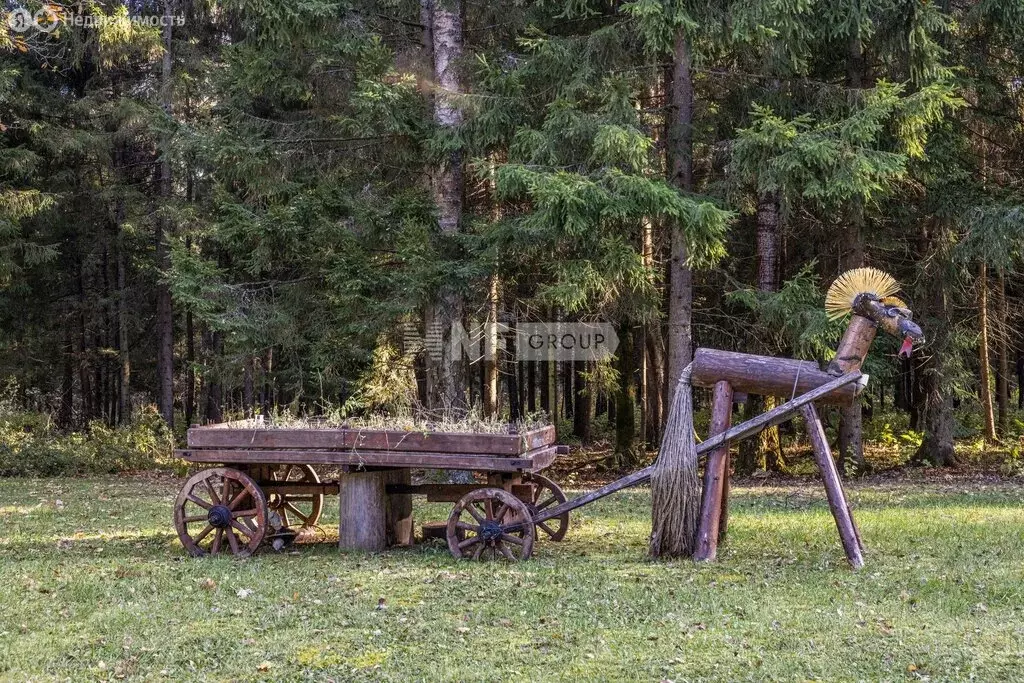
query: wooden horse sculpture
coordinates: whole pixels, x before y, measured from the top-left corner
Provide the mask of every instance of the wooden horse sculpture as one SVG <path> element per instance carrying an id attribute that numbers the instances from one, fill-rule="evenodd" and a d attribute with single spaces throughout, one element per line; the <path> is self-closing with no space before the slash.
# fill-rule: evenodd
<path id="1" fill-rule="evenodd" d="M 692 385 L 714 389 L 709 439 L 730 428 L 733 400 L 737 392 L 790 398 L 817 388 L 843 375 L 860 369 L 878 329 L 903 339 L 900 355 L 909 355 L 913 345 L 925 341 L 922 331 L 912 320 L 912 315 L 903 302 L 893 296 L 900 288 L 891 276 L 872 268 L 859 268 L 841 275 L 829 288 L 825 308 L 833 319 L 852 313 L 848 326 L 840 341 L 834 358 L 823 372 L 814 362 L 739 353 L 701 348 L 696 351 L 692 366 Z M 807 424 L 817 464 L 823 478 L 828 500 L 849 562 L 856 569 L 864 565 L 863 549 L 815 403 L 809 403 L 800 410 Z M 729 471 L 729 444 L 725 443 L 710 453 L 706 465 L 695 560 L 714 560 L 719 540 L 725 535 L 728 511 Z M 867 384 L 867 375 L 857 382 L 848 384 L 822 397 L 820 403 L 850 406 Z"/>

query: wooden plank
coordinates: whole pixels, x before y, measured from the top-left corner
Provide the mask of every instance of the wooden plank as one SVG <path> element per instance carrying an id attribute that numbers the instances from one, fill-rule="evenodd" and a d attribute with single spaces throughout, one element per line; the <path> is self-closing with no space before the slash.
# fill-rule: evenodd
<path id="1" fill-rule="evenodd" d="M 343 465 L 360 467 L 450 469 L 492 471 L 498 472 L 539 471 L 551 465 L 557 455 L 557 448 L 548 446 L 525 454 L 521 457 L 497 457 L 490 455 L 477 455 L 419 452 L 412 453 L 388 451 L 351 451 L 260 449 L 194 449 L 175 451 L 177 456 L 192 462 L 214 463 L 309 464 Z"/>
<path id="2" fill-rule="evenodd" d="M 521 434 L 482 434 L 345 429 L 272 429 L 255 427 L 241 428 L 217 425 L 212 427 L 197 427 L 188 430 L 187 442 L 190 449 L 202 448 L 279 449 L 289 450 L 316 449 L 380 450 L 402 452 L 443 452 L 459 454 L 518 455 L 555 443 L 555 428 L 549 425 Z"/>
<path id="3" fill-rule="evenodd" d="M 764 429 L 781 423 L 789 419 L 804 406 L 812 403 L 828 393 L 849 383 L 858 381 L 862 375 L 859 371 L 832 380 L 832 381 L 756 417 L 731 428 L 722 434 L 709 438 L 697 446 L 698 455 L 704 455 L 724 444 L 743 439 L 758 433 Z M 652 465 L 572 500 L 551 508 L 533 519 L 536 523 L 549 520 L 619 491 L 649 481 L 654 468 Z"/>
<path id="4" fill-rule="evenodd" d="M 717 553 L 721 517 L 724 503 L 724 487 L 728 474 L 726 466 L 730 444 L 726 443 L 710 452 L 706 466 L 697 538 L 697 545 L 693 559 L 700 561 L 714 560 Z M 712 413 L 709 436 L 714 436 L 725 432 L 730 425 L 731 418 L 733 391 L 728 381 L 720 381 L 715 385 L 712 406 Z"/>
<path id="5" fill-rule="evenodd" d="M 814 448 L 815 458 L 823 479 L 829 505 L 837 527 L 848 561 L 855 570 L 864 566 L 863 549 L 842 485 L 821 421 L 813 404 L 808 404 L 801 409 L 807 424 L 808 432 Z"/>
<path id="6" fill-rule="evenodd" d="M 694 386 L 711 388 L 721 380 L 729 381 L 735 392 L 762 395 L 773 395 L 788 399 L 795 394 L 799 395 L 817 388 L 833 380 L 835 376 L 819 369 L 816 363 L 785 358 L 780 358 L 701 348 L 696 351 L 692 367 L 692 382 Z M 862 388 L 855 385 L 846 385 L 817 399 L 825 403 L 844 405 L 850 404 Z"/>
<path id="7" fill-rule="evenodd" d="M 494 488 L 493 484 L 423 484 L 419 485 L 391 484 L 386 487 L 388 494 L 423 495 L 427 497 L 428 502 L 456 502 L 472 491 L 488 488 Z M 531 502 L 534 488 L 532 484 L 514 484 L 510 485 L 511 493 L 525 502 Z"/>

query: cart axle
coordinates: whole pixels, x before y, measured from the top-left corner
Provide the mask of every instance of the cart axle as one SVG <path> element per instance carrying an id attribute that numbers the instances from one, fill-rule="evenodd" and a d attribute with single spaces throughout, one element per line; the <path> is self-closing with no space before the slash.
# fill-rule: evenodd
<path id="1" fill-rule="evenodd" d="M 208 521 L 210 525 L 216 529 L 225 529 L 231 526 L 232 514 L 231 510 L 226 505 L 215 505 L 210 510 L 208 516 Z"/>

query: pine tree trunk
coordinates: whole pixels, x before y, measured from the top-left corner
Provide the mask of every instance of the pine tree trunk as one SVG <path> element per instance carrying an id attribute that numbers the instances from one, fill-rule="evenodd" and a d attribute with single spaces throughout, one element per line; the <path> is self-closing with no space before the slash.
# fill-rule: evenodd
<path id="1" fill-rule="evenodd" d="M 527 411 L 531 414 L 536 414 L 538 405 L 537 402 L 537 361 L 527 361 Z"/>
<path id="2" fill-rule="evenodd" d="M 649 326 L 646 334 L 647 360 L 646 370 L 647 374 L 647 418 L 646 435 L 648 445 L 652 448 L 657 448 L 662 441 L 662 427 L 666 418 L 664 405 L 665 361 L 664 339 L 659 326 Z"/>
<path id="3" fill-rule="evenodd" d="M 780 227 L 778 194 L 773 192 L 764 194 L 759 197 L 757 209 L 757 249 L 758 271 L 758 290 L 764 292 L 777 292 L 778 286 Z"/>
<path id="4" fill-rule="evenodd" d="M 994 327 L 997 358 L 996 385 L 996 399 L 998 412 L 997 423 L 997 433 L 1000 439 L 1006 437 L 1009 425 L 1009 348 L 1008 344 L 1009 330 L 1007 324 L 1007 307 L 1004 269 L 999 268 L 997 274 L 995 310 L 996 319 Z"/>
<path id="5" fill-rule="evenodd" d="M 757 213 L 758 290 L 762 292 L 774 292 L 778 290 L 780 226 L 780 212 L 779 197 L 776 192 L 762 194 L 758 199 Z M 758 460 L 764 464 L 766 470 L 781 471 L 784 466 L 778 425 L 763 430 L 754 443 L 758 450 Z M 775 408 L 775 396 L 765 396 L 762 400 L 762 406 L 765 411 Z"/>
<path id="6" fill-rule="evenodd" d="M 522 371 L 522 364 L 517 362 L 516 333 L 514 329 L 506 333 L 506 347 L 504 352 L 499 354 L 498 358 L 500 366 L 504 368 L 503 373 L 506 378 L 509 402 L 509 419 L 513 423 L 523 419 L 523 394 L 521 385 Z"/>
<path id="7" fill-rule="evenodd" d="M 547 383 L 548 400 L 551 423 L 558 427 L 561 418 L 560 411 L 560 403 L 559 398 L 560 388 L 558 378 L 558 370 L 560 363 L 555 360 L 553 348 L 548 353 L 549 360 L 546 363 L 548 367 L 545 376 Z M 551 316 L 552 320 L 555 316 Z"/>
<path id="8" fill-rule="evenodd" d="M 465 414 L 467 409 L 465 372 L 461 349 L 452 349 L 453 326 L 463 320 L 463 297 L 451 282 L 442 285 L 436 299 L 427 316 L 428 328 L 438 335 L 441 342 L 440 357 L 427 359 L 428 403 L 433 411 L 458 417 Z M 441 128 L 456 129 L 462 125 L 463 113 L 458 99 L 462 91 L 458 69 L 463 47 L 461 0 L 442 0 L 432 4 L 430 13 L 434 71 L 434 120 Z M 438 211 L 438 225 L 442 235 L 451 236 L 460 232 L 463 203 L 463 156 L 461 150 L 453 150 L 434 170 L 432 179 L 434 200 Z"/>
<path id="9" fill-rule="evenodd" d="M 63 355 L 63 368 L 61 390 L 61 399 L 58 417 L 58 426 L 65 431 L 69 431 L 73 428 L 74 408 L 74 347 L 71 329 L 64 329 Z"/>
<path id="10" fill-rule="evenodd" d="M 954 466 L 956 462 L 953 435 L 954 418 L 952 395 L 944 380 L 946 356 L 954 351 L 950 332 L 952 325 L 942 278 L 935 273 L 926 271 L 921 278 L 926 287 L 926 295 L 922 302 L 921 319 L 929 321 L 928 329 L 930 354 L 914 356 L 913 373 L 913 415 L 920 425 L 912 428 L 924 431 L 923 440 L 913 459 L 919 462 L 927 462 L 936 466 Z M 948 239 L 948 230 L 941 221 L 924 223 L 919 258 L 927 264 L 935 260 L 935 250 Z M 936 234 L 929 234 L 932 229 Z"/>
<path id="11" fill-rule="evenodd" d="M 858 401 L 840 411 L 840 435 L 838 448 L 841 465 L 841 471 L 846 472 L 846 463 L 851 463 L 858 471 L 865 472 L 867 465 L 863 450 L 862 433 L 862 407 Z M 863 266 L 865 259 L 865 242 L 864 238 L 865 214 L 864 199 L 858 196 L 850 200 L 848 220 L 842 232 L 841 263 L 844 271 Z M 855 33 L 849 38 L 846 65 L 846 80 L 851 106 L 859 105 L 859 90 L 868 86 L 867 68 L 862 41 L 856 26 Z"/>
<path id="12" fill-rule="evenodd" d="M 243 363 L 243 377 L 242 400 L 243 414 L 247 420 L 254 417 L 255 411 L 254 372 L 254 359 L 248 356 Z"/>
<path id="13" fill-rule="evenodd" d="M 274 361 L 274 351 L 272 347 L 267 349 L 263 362 L 263 367 L 264 371 L 263 376 L 262 411 L 263 416 L 268 419 L 272 417 L 275 406 L 274 397 L 274 385 L 273 381 Z"/>
<path id="14" fill-rule="evenodd" d="M 586 361 L 578 361 L 573 364 L 574 378 L 574 397 L 575 403 L 573 413 L 574 435 L 585 444 L 591 442 L 591 418 L 593 410 L 592 394 L 587 388 L 584 373 L 589 370 L 590 363 Z"/>
<path id="15" fill-rule="evenodd" d="M 984 422 L 984 439 L 989 442 L 995 442 L 996 438 L 990 382 L 988 302 L 987 266 L 983 261 L 979 266 L 979 270 L 977 286 L 978 290 L 979 332 L 979 394 Z"/>
<path id="16" fill-rule="evenodd" d="M 685 192 L 693 192 L 693 94 L 692 65 L 689 40 L 684 29 L 679 29 L 674 42 L 673 63 L 669 91 L 670 98 L 667 151 L 671 184 Z M 668 343 L 666 388 L 664 405 L 672 405 L 672 396 L 682 372 L 692 359 L 692 272 L 687 263 L 687 244 L 681 226 L 672 225 L 671 250 L 669 264 Z"/>
<path id="17" fill-rule="evenodd" d="M 560 362 L 558 366 L 562 376 L 561 389 L 562 418 L 568 421 L 574 419 L 574 411 L 575 395 L 573 386 L 574 368 L 575 363 L 569 362 Z"/>
<path id="18" fill-rule="evenodd" d="M 173 356 L 174 347 L 172 302 L 169 286 L 163 281 L 170 268 L 170 240 L 171 225 L 167 218 L 160 216 L 157 220 L 156 251 L 155 256 L 158 280 L 156 287 L 156 313 L 158 404 L 161 415 L 169 426 L 174 427 L 174 379 Z M 164 49 L 161 79 L 161 106 L 167 116 L 171 116 L 172 100 L 171 82 L 172 68 L 172 52 L 173 0 L 165 0 L 164 7 L 163 45 Z M 166 135 L 161 142 L 160 187 L 160 197 L 165 206 L 170 199 L 172 189 L 170 140 Z"/>
<path id="19" fill-rule="evenodd" d="M 951 397 L 943 390 L 940 364 L 926 361 L 921 381 L 925 396 L 923 415 L 924 438 L 915 456 L 915 460 L 926 461 L 935 466 L 956 466 L 953 438 L 953 427 L 954 417 Z"/>
<path id="20" fill-rule="evenodd" d="M 194 323 L 192 310 L 188 310 L 186 314 L 185 328 L 186 340 L 186 366 L 184 400 L 184 417 L 187 425 L 192 425 L 194 420 L 196 392 Z"/>
<path id="21" fill-rule="evenodd" d="M 1018 393 L 1018 409 L 1024 411 L 1024 348 L 1018 347 L 1016 362 L 1017 387 Z"/>
<path id="22" fill-rule="evenodd" d="M 634 378 L 634 350 L 632 326 L 627 322 L 619 325 L 618 335 L 620 340 L 617 356 L 619 375 L 619 386 L 616 396 L 616 415 L 615 426 L 616 430 L 615 451 L 616 466 L 620 469 L 631 467 L 637 464 L 635 411 L 636 405 L 636 384 Z"/>
<path id="23" fill-rule="evenodd" d="M 131 378 L 132 370 L 129 343 L 128 324 L 129 314 L 125 248 L 122 234 L 119 238 L 116 263 L 117 294 L 117 312 L 119 369 L 118 416 L 121 424 L 128 424 L 131 420 Z"/>
<path id="24" fill-rule="evenodd" d="M 540 390 L 539 392 L 540 408 L 550 417 L 552 413 L 551 383 L 549 377 L 551 370 L 551 365 L 547 360 L 538 362 L 537 382 Z"/>
<path id="25" fill-rule="evenodd" d="M 222 402 L 223 398 L 223 386 L 220 367 L 223 343 L 222 333 L 217 331 L 208 331 L 203 334 L 203 351 L 206 374 L 204 378 L 204 390 L 206 394 L 205 411 L 205 423 L 212 424 L 223 422 Z"/>

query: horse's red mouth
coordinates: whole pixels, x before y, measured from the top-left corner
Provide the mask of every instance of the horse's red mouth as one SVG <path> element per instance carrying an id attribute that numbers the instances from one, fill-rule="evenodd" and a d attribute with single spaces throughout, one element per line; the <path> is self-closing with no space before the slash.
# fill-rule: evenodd
<path id="1" fill-rule="evenodd" d="M 910 358 L 912 352 L 913 346 L 913 340 L 911 336 L 906 336 L 903 341 L 897 356 L 901 357 Z"/>

